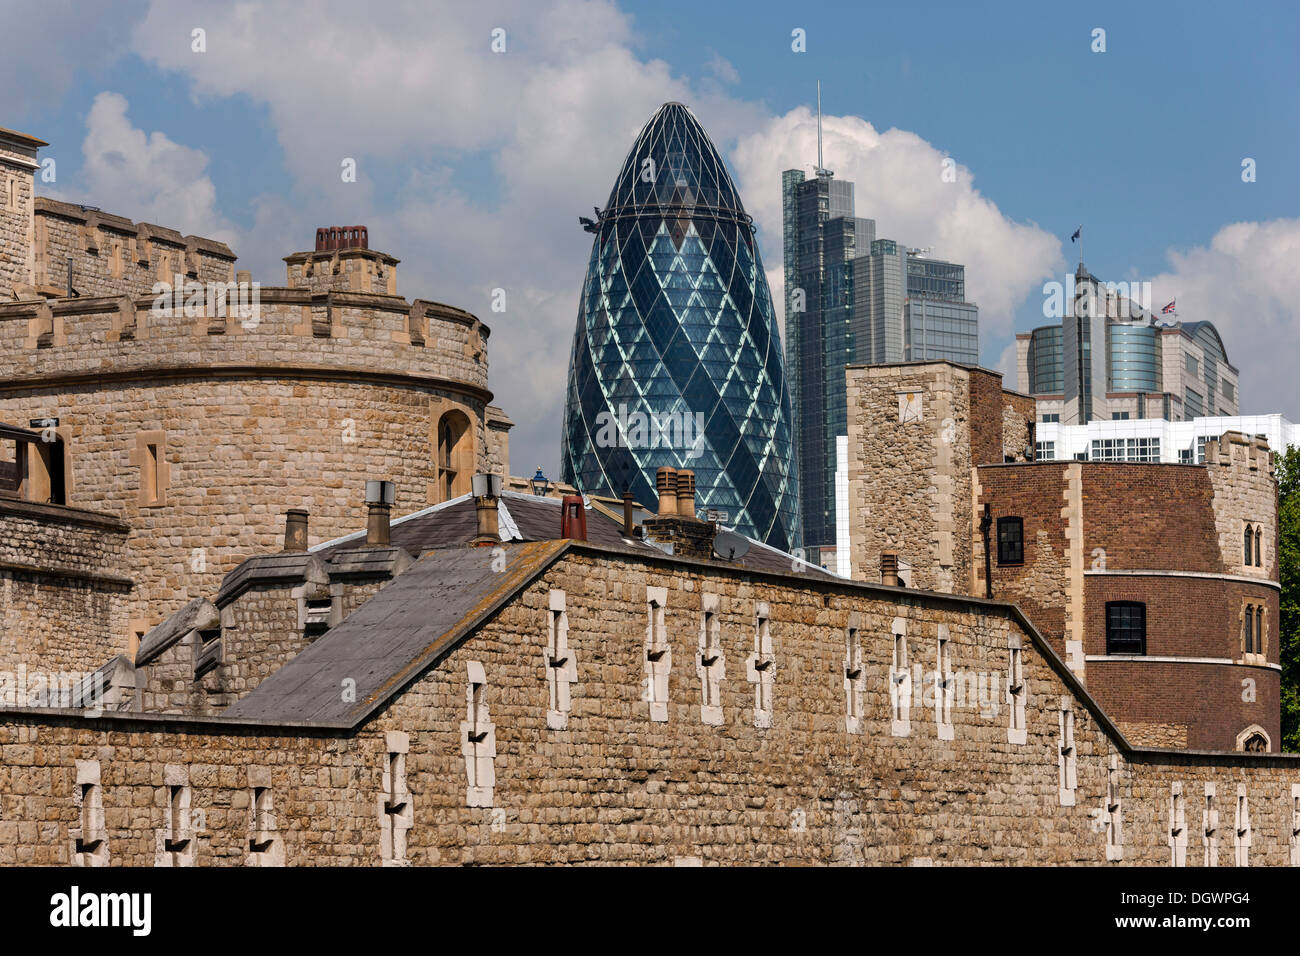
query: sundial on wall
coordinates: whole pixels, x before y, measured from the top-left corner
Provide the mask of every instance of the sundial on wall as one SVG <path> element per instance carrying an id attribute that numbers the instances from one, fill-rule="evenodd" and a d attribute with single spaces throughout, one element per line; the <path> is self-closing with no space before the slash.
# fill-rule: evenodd
<path id="1" fill-rule="evenodd" d="M 922 393 L 918 391 L 898 392 L 899 423 L 913 423 L 922 421 Z"/>

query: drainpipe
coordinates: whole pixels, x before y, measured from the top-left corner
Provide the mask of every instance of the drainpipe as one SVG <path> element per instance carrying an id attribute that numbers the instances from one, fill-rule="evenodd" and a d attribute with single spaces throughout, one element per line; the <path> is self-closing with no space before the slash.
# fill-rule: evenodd
<path id="1" fill-rule="evenodd" d="M 983 540 L 985 563 L 985 572 L 986 598 L 993 598 L 993 589 L 991 577 L 991 541 L 990 532 L 992 521 L 990 505 L 986 502 L 983 507 L 983 513 L 980 523 L 980 528 Z"/>

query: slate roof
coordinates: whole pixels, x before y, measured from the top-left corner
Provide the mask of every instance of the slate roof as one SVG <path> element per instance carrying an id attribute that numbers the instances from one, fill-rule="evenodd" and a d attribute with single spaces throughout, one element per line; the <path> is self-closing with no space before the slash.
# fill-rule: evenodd
<path id="1" fill-rule="evenodd" d="M 223 712 L 223 718 L 305 721 L 330 725 L 355 725 L 435 663 L 563 552 L 568 542 L 554 541 L 515 545 L 505 550 L 503 571 L 492 568 L 502 555 L 493 548 L 433 549 L 371 599 L 261 683 L 253 692 Z M 355 702 L 344 701 L 341 689 L 347 679 L 355 680 Z"/>
<path id="2" fill-rule="evenodd" d="M 415 556 L 437 549 L 465 547 L 478 534 L 473 496 L 466 495 L 397 519 L 391 523 L 390 538 L 393 546 L 403 548 Z M 502 540 L 527 542 L 559 540 L 561 499 L 504 491 L 499 500 L 499 527 Z M 625 538 L 621 521 L 594 507 L 587 507 L 587 541 L 595 546 L 650 556 L 663 556 L 663 550 L 643 540 Z M 750 538 L 751 547 L 747 554 L 731 562 L 716 562 L 730 566 L 779 573 L 798 571 L 839 579 L 829 572 Z M 314 546 L 310 551 L 326 559 L 364 540 L 364 531 Z"/>

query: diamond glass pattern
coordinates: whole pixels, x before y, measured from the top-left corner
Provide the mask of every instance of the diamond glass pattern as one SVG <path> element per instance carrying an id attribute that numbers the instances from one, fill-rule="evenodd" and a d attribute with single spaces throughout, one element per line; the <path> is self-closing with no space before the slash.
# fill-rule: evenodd
<path id="1" fill-rule="evenodd" d="M 776 320 L 752 225 L 718 152 L 698 121 L 684 105 L 668 102 L 651 117 L 628 154 L 597 224 L 571 353 L 562 440 L 562 478 L 585 493 L 619 495 L 626 489 L 646 505 L 656 501 L 655 470 L 663 465 L 695 470 L 697 508 L 728 512 L 727 525 L 784 551 L 798 546 L 797 481 L 791 434 L 791 411 Z M 691 442 L 690 427 L 699 422 L 703 436 Z"/>

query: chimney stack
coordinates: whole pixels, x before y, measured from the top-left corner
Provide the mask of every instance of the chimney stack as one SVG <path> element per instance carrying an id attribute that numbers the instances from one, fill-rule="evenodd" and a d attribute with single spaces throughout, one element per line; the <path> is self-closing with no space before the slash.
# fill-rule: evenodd
<path id="1" fill-rule="evenodd" d="M 674 516 L 678 514 L 677 494 L 678 476 L 676 469 L 669 467 L 660 467 L 656 473 L 656 482 L 658 497 L 658 517 Z"/>
<path id="2" fill-rule="evenodd" d="M 676 476 L 676 509 L 679 516 L 690 518 L 696 518 L 695 499 L 695 478 L 693 470 L 679 470 Z"/>
<path id="3" fill-rule="evenodd" d="M 656 481 L 659 498 L 658 516 L 645 519 L 642 525 L 644 539 L 666 547 L 668 553 L 698 560 L 711 560 L 717 528 L 713 522 L 698 520 L 695 507 L 695 476 L 693 470 L 665 467 L 657 470 Z"/>
<path id="4" fill-rule="evenodd" d="M 308 522 L 309 512 L 304 509 L 289 509 L 286 513 L 284 544 L 283 551 L 288 552 L 304 552 L 308 550 Z"/>
<path id="5" fill-rule="evenodd" d="M 883 551 L 880 556 L 881 576 L 882 584 L 896 587 L 900 585 L 898 569 L 898 553 L 893 551 Z"/>
<path id="6" fill-rule="evenodd" d="M 587 541 L 587 531 L 584 502 L 582 497 L 578 495 L 565 495 L 562 500 L 561 527 L 561 538 L 582 541 Z"/>
<path id="7" fill-rule="evenodd" d="M 367 480 L 365 490 L 365 497 L 368 511 L 367 518 L 366 547 L 388 547 L 391 543 L 390 529 L 391 509 L 395 499 L 395 486 L 393 482 L 377 480 Z"/>

